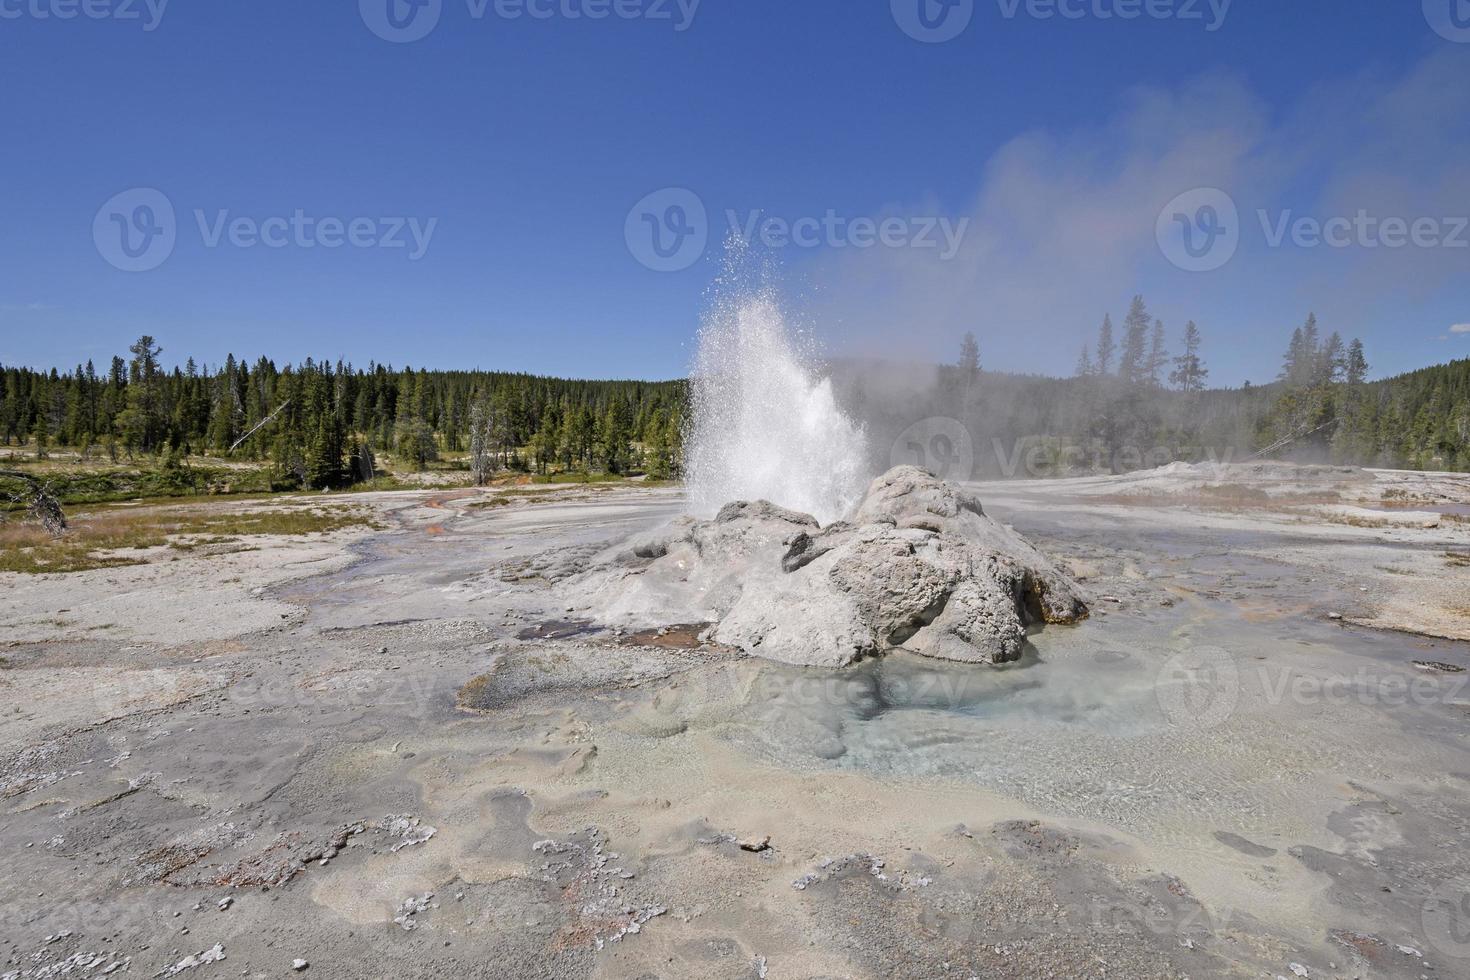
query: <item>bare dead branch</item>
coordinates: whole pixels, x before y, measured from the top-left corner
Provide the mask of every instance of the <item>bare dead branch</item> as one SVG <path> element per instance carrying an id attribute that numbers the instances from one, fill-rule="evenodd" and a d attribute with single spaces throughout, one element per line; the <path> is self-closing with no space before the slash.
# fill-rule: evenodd
<path id="1" fill-rule="evenodd" d="M 23 484 L 24 490 L 9 495 L 12 503 L 23 505 L 29 515 L 54 537 L 61 537 L 67 530 L 68 524 L 59 502 L 51 491 L 50 487 L 28 474 L 12 471 L 0 470 L 0 477 L 16 480 Z"/>
<path id="2" fill-rule="evenodd" d="M 271 422 L 278 415 L 290 405 L 292 399 L 287 399 L 264 419 L 242 436 L 229 448 L 228 453 L 231 454 L 252 436 Z"/>

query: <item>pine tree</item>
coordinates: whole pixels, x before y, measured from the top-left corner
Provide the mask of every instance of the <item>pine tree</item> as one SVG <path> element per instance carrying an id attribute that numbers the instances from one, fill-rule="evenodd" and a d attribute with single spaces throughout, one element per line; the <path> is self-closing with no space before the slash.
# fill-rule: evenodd
<path id="1" fill-rule="evenodd" d="M 1359 339 L 1354 339 L 1348 350 L 1345 367 L 1345 377 L 1348 384 L 1354 387 L 1361 385 L 1365 380 L 1369 369 L 1369 365 L 1366 359 L 1363 342 Z"/>
<path id="2" fill-rule="evenodd" d="M 376 475 L 376 461 L 370 447 L 355 435 L 350 439 L 347 479 L 351 482 L 363 482 L 373 480 Z"/>
<path id="3" fill-rule="evenodd" d="M 1095 370 L 1088 345 L 1084 343 L 1081 350 L 1074 373 L 1074 377 L 1083 378 L 1090 377 Z"/>
<path id="4" fill-rule="evenodd" d="M 973 386 L 978 379 L 980 371 L 980 353 L 978 343 L 973 332 L 967 332 L 962 340 L 960 357 L 957 365 L 961 383 L 967 387 Z"/>
<path id="5" fill-rule="evenodd" d="M 49 454 L 48 450 L 50 443 L 50 424 L 45 413 L 41 413 L 36 416 L 33 432 L 35 444 L 35 455 L 38 460 L 48 458 Z"/>
<path id="6" fill-rule="evenodd" d="M 1096 373 L 1102 377 L 1111 374 L 1113 361 L 1116 353 L 1116 344 L 1114 338 L 1114 330 L 1110 315 L 1106 314 L 1099 331 L 1096 356 Z"/>
<path id="7" fill-rule="evenodd" d="M 339 422 L 333 412 L 320 412 L 314 433 L 307 447 L 305 484 L 310 489 L 328 489 L 340 486 L 343 482 L 343 440 Z"/>
<path id="8" fill-rule="evenodd" d="M 959 359 L 952 369 L 946 373 L 952 387 L 951 395 L 953 406 L 952 411 L 960 417 L 965 417 L 968 413 L 971 400 L 974 395 L 980 372 L 980 353 L 978 343 L 973 333 L 966 333 L 962 340 Z"/>
<path id="9" fill-rule="evenodd" d="M 1142 295 L 1135 295 L 1124 323 L 1124 338 L 1119 366 L 1119 376 L 1128 386 L 1136 386 L 1146 379 L 1147 363 L 1147 340 L 1151 321 Z"/>
<path id="10" fill-rule="evenodd" d="M 1180 390 L 1187 393 L 1196 393 L 1203 390 L 1205 379 L 1209 373 L 1198 354 L 1203 344 L 1199 329 L 1193 321 L 1189 321 L 1185 327 L 1183 338 L 1184 353 L 1174 359 L 1175 369 L 1170 375 L 1170 382 Z"/>
<path id="11" fill-rule="evenodd" d="M 1147 360 L 1147 373 L 1150 384 L 1155 387 L 1162 387 L 1162 374 L 1168 362 L 1164 323 L 1160 320 L 1155 318 L 1149 353 Z"/>
<path id="12" fill-rule="evenodd" d="M 129 368 L 128 400 L 135 415 L 130 424 L 133 446 L 146 452 L 155 449 L 159 443 L 161 404 L 159 357 L 162 351 L 151 336 L 144 335 L 128 349 L 135 356 Z"/>
<path id="13" fill-rule="evenodd" d="M 609 405 L 603 420 L 600 435 L 600 439 L 603 461 L 608 473 L 621 474 L 628 458 L 629 450 L 628 441 L 629 437 L 628 424 L 621 404 L 614 399 Z"/>
<path id="14" fill-rule="evenodd" d="M 558 423 L 554 409 L 549 404 L 542 413 L 540 425 L 532 441 L 532 447 L 538 469 L 543 475 L 548 473 L 550 465 L 554 462 L 558 447 Z"/>
<path id="15" fill-rule="evenodd" d="M 597 426 L 591 407 L 585 404 L 577 410 L 574 432 L 576 453 L 582 466 L 587 467 L 591 466 L 594 447 L 598 439 Z"/>
<path id="16" fill-rule="evenodd" d="M 1303 327 L 1303 353 L 1309 359 L 1314 357 L 1318 354 L 1319 340 L 1319 331 L 1317 319 L 1314 312 L 1309 314 L 1306 322 Z"/>
<path id="17" fill-rule="evenodd" d="M 1292 335 L 1279 377 L 1289 385 L 1295 386 L 1301 383 L 1305 363 L 1307 359 L 1305 349 L 1303 332 L 1301 328 L 1297 328 Z"/>
<path id="18" fill-rule="evenodd" d="M 1328 385 L 1337 383 L 1343 379 L 1346 367 L 1346 355 L 1341 335 L 1334 331 L 1319 351 L 1315 370 L 1314 383 L 1318 385 Z"/>
<path id="19" fill-rule="evenodd" d="M 415 472 L 424 470 L 428 463 L 438 459 L 438 453 L 433 431 L 422 419 L 411 413 L 400 418 L 394 430 L 394 452 Z"/>
<path id="20" fill-rule="evenodd" d="M 1321 354 L 1319 347 L 1319 333 L 1317 319 L 1312 312 L 1303 327 L 1294 331 L 1284 362 L 1281 378 L 1293 387 L 1311 386 L 1320 382 Z"/>

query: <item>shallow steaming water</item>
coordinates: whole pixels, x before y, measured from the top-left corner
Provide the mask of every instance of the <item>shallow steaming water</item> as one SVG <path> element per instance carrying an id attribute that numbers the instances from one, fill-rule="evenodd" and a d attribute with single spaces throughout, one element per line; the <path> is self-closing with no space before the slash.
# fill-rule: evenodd
<path id="1" fill-rule="evenodd" d="M 771 295 L 746 295 L 719 303 L 701 328 L 692 379 L 693 416 L 686 443 L 686 471 L 691 507 L 698 516 L 710 517 L 730 501 L 763 499 L 816 517 L 825 524 L 842 517 L 857 503 L 866 484 L 866 438 L 862 429 L 839 410 L 829 380 L 818 378 L 807 356 L 793 339 L 780 306 Z"/>

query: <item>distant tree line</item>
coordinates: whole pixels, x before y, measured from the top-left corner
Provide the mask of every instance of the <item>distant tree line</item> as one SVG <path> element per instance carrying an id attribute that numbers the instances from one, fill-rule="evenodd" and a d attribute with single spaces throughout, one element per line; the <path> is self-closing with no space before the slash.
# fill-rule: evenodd
<path id="1" fill-rule="evenodd" d="M 1163 323 L 1150 317 L 1143 296 L 1134 297 L 1116 348 L 1117 370 L 1112 372 L 1115 344 L 1111 319 L 1105 316 L 1094 352 L 1084 349 L 1076 374 L 1094 390 L 1087 406 L 1094 419 L 1088 433 L 1110 445 L 1181 445 L 1195 443 L 1251 449 L 1261 454 L 1332 463 L 1422 469 L 1470 470 L 1470 361 L 1461 361 L 1375 382 L 1368 382 L 1370 367 L 1362 340 L 1347 342 L 1336 331 L 1324 336 L 1314 313 L 1291 334 L 1278 378 L 1262 390 L 1247 388 L 1204 397 L 1208 371 L 1202 355 L 1204 339 L 1195 322 L 1185 324 L 1179 355 L 1170 357 Z"/>
<path id="2" fill-rule="evenodd" d="M 325 489 L 373 478 L 378 454 L 391 453 L 399 467 L 424 468 L 446 453 L 462 459 L 478 483 L 501 471 L 593 471 L 678 477 L 688 390 L 684 382 L 584 381 L 485 371 L 437 371 L 319 362 L 280 366 L 264 357 L 249 365 L 231 356 L 218 368 L 163 367 L 159 345 L 146 335 L 99 374 L 90 361 L 68 373 L 0 366 L 0 445 L 32 445 L 42 457 L 56 445 L 117 460 L 212 455 L 267 462 L 282 485 Z M 1322 332 L 1314 315 L 1291 335 L 1279 378 L 1268 384 L 1232 389 L 1208 389 L 1207 338 L 1193 321 L 1185 325 L 1171 354 L 1167 330 L 1135 297 L 1119 331 L 1106 315 L 1094 343 L 1084 347 L 1073 378 L 1050 378 L 986 371 L 973 333 L 963 338 L 957 363 L 924 370 L 885 363 L 835 362 L 831 373 L 842 404 L 869 427 L 877 468 L 891 463 L 889 448 L 904 429 L 925 418 L 950 417 L 963 421 L 974 442 L 976 476 L 1053 475 L 1064 470 L 1123 471 L 1178 460 L 1244 458 L 1259 451 L 1273 458 L 1470 472 L 1470 359 L 1371 382 L 1364 344 Z M 1039 472 L 1018 457 L 1021 446 L 1055 454 L 1055 464 Z"/>
<path id="3" fill-rule="evenodd" d="M 1336 462 L 1436 470 L 1470 471 L 1470 360 L 1462 360 L 1375 382 L 1367 381 L 1369 366 L 1363 344 L 1357 340 L 1345 345 L 1336 332 L 1323 339 L 1315 315 L 1310 315 L 1304 325 L 1293 333 L 1284 360 L 1275 403 L 1260 425 L 1261 441 L 1272 446 L 1287 440 L 1313 456 Z"/>
<path id="4" fill-rule="evenodd" d="M 278 365 L 264 356 L 249 365 L 230 356 L 219 368 L 200 368 L 191 357 L 181 368 L 165 369 L 156 340 L 145 335 L 129 348 L 130 358 L 115 357 L 101 374 L 90 361 L 67 373 L 0 366 L 0 444 L 33 445 L 42 457 L 54 446 L 121 458 L 227 455 L 269 462 L 281 480 L 309 488 L 338 487 L 374 477 L 376 453 L 388 452 L 410 469 L 423 469 L 443 453 L 468 453 L 471 470 L 481 483 L 500 470 L 595 470 L 621 474 L 638 470 L 663 479 L 679 474 L 687 388 L 683 382 L 577 381 L 492 371 L 435 371 L 371 364 L 364 370 L 341 361 Z"/>
<path id="5" fill-rule="evenodd" d="M 1083 346 L 1072 378 L 1037 377 L 984 370 L 974 334 L 963 337 L 957 361 L 923 377 L 890 364 L 854 362 L 834 363 L 834 379 L 843 406 L 868 423 L 878 466 L 890 462 L 889 449 L 914 422 L 940 416 L 960 420 L 972 438 L 976 477 L 1127 471 L 1174 461 L 1242 460 L 1259 453 L 1269 458 L 1402 468 L 1470 471 L 1470 359 L 1376 381 L 1367 380 L 1370 368 L 1363 342 L 1323 333 L 1314 315 L 1291 335 L 1280 376 L 1267 384 L 1230 389 L 1208 388 L 1207 338 L 1196 322 L 1187 323 L 1171 345 L 1169 333 L 1140 296 L 1134 298 L 1120 328 L 1106 315 L 1093 342 Z"/>

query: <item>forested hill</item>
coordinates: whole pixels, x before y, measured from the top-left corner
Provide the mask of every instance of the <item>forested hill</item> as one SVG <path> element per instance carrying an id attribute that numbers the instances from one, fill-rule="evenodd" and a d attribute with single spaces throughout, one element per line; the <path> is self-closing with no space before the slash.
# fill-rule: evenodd
<path id="1" fill-rule="evenodd" d="M 1244 460 L 1258 453 L 1276 459 L 1415 469 L 1470 471 L 1470 358 L 1381 380 L 1370 380 L 1369 351 L 1359 342 L 1344 343 L 1335 333 L 1322 339 L 1314 316 L 1290 335 L 1278 378 L 1269 384 L 1230 389 L 1207 388 L 1209 342 L 1192 323 L 1186 325 L 1171 357 L 1162 324 L 1150 318 L 1139 296 L 1115 343 L 1111 319 L 1105 319 L 1096 344 L 1084 350 L 1073 378 L 1036 377 L 984 370 L 982 351 L 972 338 L 965 338 L 957 363 L 935 367 L 867 361 L 834 361 L 830 368 L 840 403 L 867 423 L 876 466 L 954 451 L 946 420 L 960 423 L 973 451 L 975 475 L 990 478 L 1126 471 L 1181 460 Z M 920 445 L 937 436 L 937 446 Z"/>
<path id="2" fill-rule="evenodd" d="M 239 459 L 271 459 L 282 474 L 296 473 L 307 486 L 329 486 L 357 479 L 373 451 L 390 451 L 411 464 L 424 465 L 439 452 L 473 451 L 490 465 L 596 467 L 618 472 L 635 462 L 671 469 L 678 454 L 685 396 L 684 382 L 584 381 L 491 371 L 434 371 L 373 365 L 361 370 L 341 361 L 279 366 L 266 357 L 249 364 L 231 357 L 215 369 L 200 367 L 191 359 L 171 370 L 162 367 L 162 348 L 149 336 L 130 347 L 131 358 L 116 357 L 100 369 L 90 362 L 66 371 L 0 367 L 0 443 L 102 450 L 112 456 L 226 454 L 233 446 Z M 645 449 L 657 458 L 642 459 Z"/>
<path id="3" fill-rule="evenodd" d="M 230 454 L 234 459 L 267 461 L 284 486 L 334 487 L 373 475 L 374 453 L 392 452 L 396 465 L 423 467 L 443 452 L 467 461 L 477 477 L 497 469 L 637 471 L 665 477 L 679 474 L 688 394 L 686 382 L 586 381 L 489 371 L 437 371 L 319 362 L 279 366 L 268 358 L 204 368 L 191 361 L 165 370 L 159 346 L 147 336 L 101 369 L 90 363 L 65 371 L 0 366 L 0 444 L 29 446 L 40 456 L 55 446 L 115 459 Z M 1116 368 L 1110 320 L 1071 378 L 1025 376 L 983 370 L 979 345 L 967 337 L 956 364 L 932 366 L 837 360 L 829 366 L 840 402 L 869 428 L 875 468 L 906 459 L 907 430 L 949 418 L 963 425 L 974 448 L 976 476 L 1038 476 L 1135 469 L 1180 459 L 1245 459 L 1260 451 L 1279 458 L 1379 466 L 1470 471 L 1470 358 L 1372 381 L 1364 345 L 1319 338 L 1315 318 L 1292 334 L 1278 381 L 1236 389 L 1206 388 L 1208 343 L 1190 323 L 1177 356 L 1168 356 L 1160 324 L 1148 318 L 1139 298 L 1125 323 Z"/>

